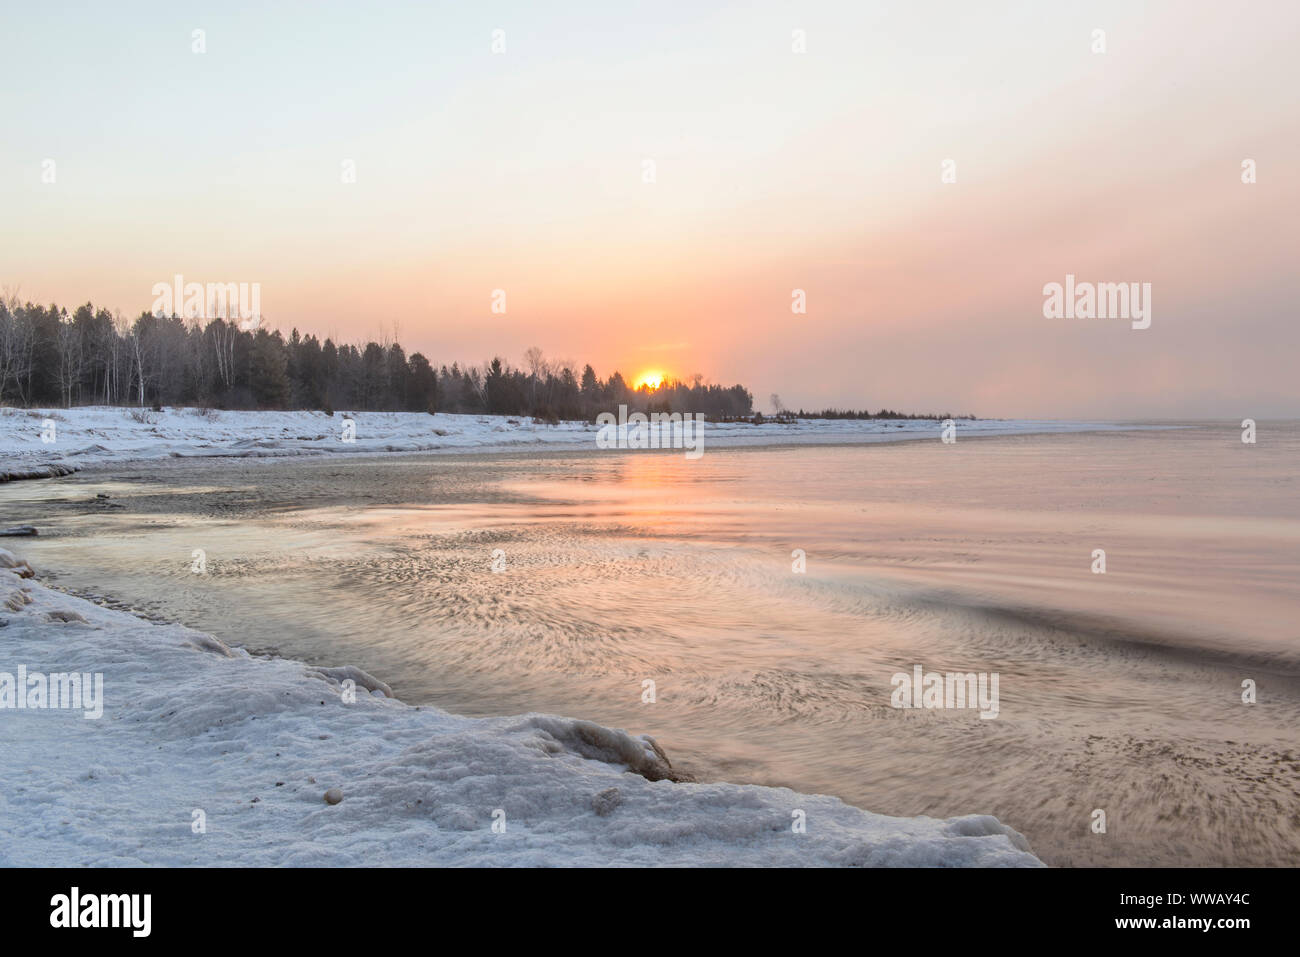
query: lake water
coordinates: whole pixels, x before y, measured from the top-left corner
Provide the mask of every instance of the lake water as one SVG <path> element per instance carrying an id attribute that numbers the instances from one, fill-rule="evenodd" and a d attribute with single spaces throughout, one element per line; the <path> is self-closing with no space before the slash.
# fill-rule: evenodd
<path id="1" fill-rule="evenodd" d="M 1048 864 L 1271 865 L 1300 863 L 1300 425 L 1263 423 L 1255 446 L 1228 423 L 1158 431 L 1025 436 L 848 447 L 713 449 L 694 462 L 675 451 L 259 460 L 187 460 L 108 468 L 53 481 L 0 486 L 0 524 L 38 523 L 42 537 L 9 541 L 60 587 L 105 596 L 248 647 L 320 664 L 357 664 L 390 684 L 400 698 L 474 716 L 549 711 L 656 736 L 676 765 L 701 778 L 789 786 L 895 815 L 990 813 L 1022 832 Z M 998 673 L 999 712 L 991 721 L 970 709 L 894 709 L 891 677 L 918 664 L 928 671 Z M 1106 834 L 1091 832 L 1094 809 L 1106 811 Z M 1257 703 L 1242 703 L 1244 680 L 1256 684 Z M 205 552 L 206 573 L 192 573 L 194 549 Z M 1093 573 L 1095 549 L 1105 550 L 1106 573 Z M 795 549 L 806 554 L 806 572 L 793 571 Z"/>

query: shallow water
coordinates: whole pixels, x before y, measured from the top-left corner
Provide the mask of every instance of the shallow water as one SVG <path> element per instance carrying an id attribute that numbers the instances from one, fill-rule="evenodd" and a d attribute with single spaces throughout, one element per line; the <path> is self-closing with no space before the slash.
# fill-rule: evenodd
<path id="1" fill-rule="evenodd" d="M 109 469 L 0 488 L 0 524 L 38 523 L 43 537 L 11 541 L 60 587 L 112 597 L 249 647 L 323 664 L 355 663 L 391 684 L 400 698 L 474 716 L 547 710 L 654 735 L 677 764 L 700 777 L 824 791 L 879 813 L 945 816 L 988 812 L 1026 834 L 1037 854 L 1051 864 L 1294 864 L 1300 861 L 1300 501 L 1296 479 L 1300 426 L 1263 424 L 1253 447 L 1230 424 L 1148 432 L 1032 436 L 866 446 L 712 450 L 696 462 L 670 452 L 180 461 Z M 973 710 L 901 710 L 891 707 L 891 677 L 918 664 L 927 670 L 998 673 L 999 716 L 986 721 Z M 1257 682 L 1258 704 L 1241 703 L 1242 680 Z M 1095 808 L 1107 812 L 1107 833 L 1090 833 Z M 1093 574 L 1093 549 L 1106 550 L 1106 574 Z M 192 574 L 193 549 L 205 551 L 206 573 Z M 806 573 L 792 571 L 793 550 L 806 552 Z M 655 682 L 655 702 L 642 702 L 644 681 Z M 494 549 L 504 552 L 504 572 L 492 572 Z"/>

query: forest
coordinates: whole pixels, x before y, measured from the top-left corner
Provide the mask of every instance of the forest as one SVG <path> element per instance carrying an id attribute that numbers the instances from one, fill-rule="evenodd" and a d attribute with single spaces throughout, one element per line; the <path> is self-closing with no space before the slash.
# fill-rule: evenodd
<path id="1" fill-rule="evenodd" d="M 479 413 L 533 416 L 543 421 L 588 420 L 623 403 L 633 410 L 702 413 L 712 419 L 748 416 L 753 412 L 753 395 L 740 384 L 727 387 L 704 383 L 702 375 L 634 390 L 617 370 L 602 381 L 590 364 L 577 371 L 574 363 L 548 359 L 539 348 L 530 348 L 517 368 L 498 356 L 478 365 L 438 364 L 418 351 L 409 355 L 395 339 L 352 344 L 266 329 L 219 318 L 203 321 L 143 313 L 132 321 L 86 302 L 69 314 L 65 308 L 22 303 L 10 293 L 0 297 L 0 403 L 28 407 L 93 405 L 174 406 L 226 409 L 297 409 Z"/>

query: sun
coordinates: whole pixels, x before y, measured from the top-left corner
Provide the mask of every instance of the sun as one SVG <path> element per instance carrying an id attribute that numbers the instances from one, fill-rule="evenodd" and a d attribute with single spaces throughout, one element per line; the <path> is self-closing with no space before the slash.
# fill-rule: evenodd
<path id="1" fill-rule="evenodd" d="M 658 370 L 647 370 L 640 374 L 635 383 L 635 388 L 639 390 L 644 387 L 648 387 L 652 391 L 658 389 L 665 379 L 664 373 Z"/>

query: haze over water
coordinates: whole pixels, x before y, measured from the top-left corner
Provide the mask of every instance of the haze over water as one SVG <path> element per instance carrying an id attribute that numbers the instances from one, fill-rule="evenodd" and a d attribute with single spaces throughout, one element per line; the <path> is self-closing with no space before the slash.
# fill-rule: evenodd
<path id="1" fill-rule="evenodd" d="M 357 664 L 390 684 L 401 699 L 474 715 L 551 711 L 654 735 L 677 765 L 701 777 L 829 793 L 878 813 L 943 816 L 988 812 L 1023 833 L 1048 864 L 1293 864 L 1300 849 L 1300 629 L 1295 585 L 1300 548 L 1296 423 L 1261 423 L 1258 445 L 1242 445 L 1239 430 L 1226 423 L 1152 432 L 1046 435 L 866 446 L 710 450 L 697 462 L 671 452 L 189 462 L 122 468 L 0 490 L 3 517 L 43 526 L 25 553 L 61 586 L 109 595 L 248 647 L 320 664 Z M 891 676 L 921 664 L 926 670 L 999 673 L 999 717 L 982 721 L 975 711 L 897 710 L 890 706 Z M 208 574 L 190 574 L 192 549 L 205 549 Z M 1089 833 L 1093 809 L 1107 811 L 1107 834 Z M 1258 704 L 1241 703 L 1241 681 L 1257 682 Z M 806 551 L 807 573 L 792 572 L 792 550 Z M 641 703 L 644 679 L 656 682 L 657 702 Z M 1106 550 L 1107 573 L 1091 572 L 1097 548 Z M 504 550 L 506 571 L 492 574 L 492 550 Z"/>

